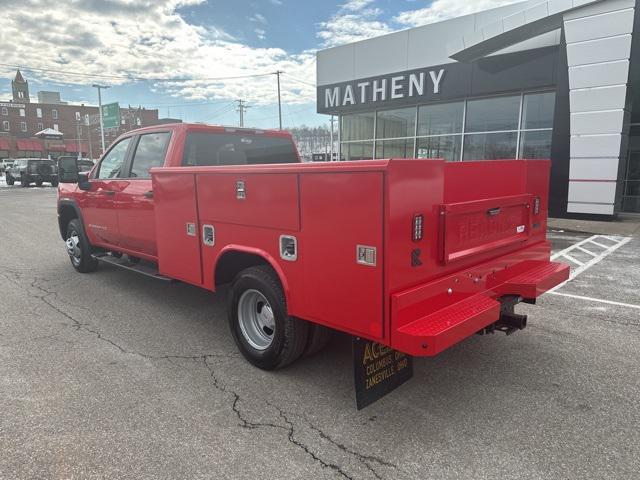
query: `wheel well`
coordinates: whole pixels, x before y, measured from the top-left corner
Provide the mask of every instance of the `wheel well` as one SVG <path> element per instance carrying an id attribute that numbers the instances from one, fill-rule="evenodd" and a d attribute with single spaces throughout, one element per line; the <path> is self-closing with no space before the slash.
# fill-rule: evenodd
<path id="1" fill-rule="evenodd" d="M 214 280 L 216 286 L 227 284 L 232 282 L 238 273 L 247 268 L 262 265 L 269 265 L 268 261 L 259 255 L 240 251 L 227 251 L 218 261 L 216 267 Z"/>
<path id="2" fill-rule="evenodd" d="M 78 217 L 78 215 L 74 208 L 70 205 L 66 205 L 61 207 L 59 214 L 59 219 L 58 217 L 60 232 L 63 239 L 66 239 L 67 228 L 70 221 Z"/>

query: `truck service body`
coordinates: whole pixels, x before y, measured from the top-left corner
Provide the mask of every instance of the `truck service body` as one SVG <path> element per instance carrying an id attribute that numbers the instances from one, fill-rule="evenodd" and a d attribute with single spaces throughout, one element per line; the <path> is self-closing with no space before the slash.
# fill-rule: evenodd
<path id="1" fill-rule="evenodd" d="M 367 339 L 412 356 L 432 356 L 476 333 L 498 329 L 510 332 L 524 327 L 527 319 L 514 313 L 513 305 L 521 301 L 533 303 L 540 295 L 568 279 L 569 267 L 550 261 L 550 245 L 546 238 L 550 161 L 532 160 L 449 163 L 439 160 L 376 160 L 355 162 L 301 163 L 288 133 L 181 124 L 146 128 L 127 134 L 102 158 L 105 163 L 116 148 L 124 151 L 123 162 L 112 178 L 100 178 L 100 163 L 88 175 L 66 184 L 62 165 L 58 207 L 60 229 L 75 268 L 93 271 L 97 259 L 150 273 L 158 278 L 177 280 L 214 291 L 222 284 L 233 283 L 228 316 L 238 346 L 249 360 L 263 369 L 285 366 L 307 350 L 312 337 L 326 327 Z M 165 140 L 148 175 L 132 175 L 144 137 L 163 134 Z M 224 140 L 215 152 L 193 154 L 197 135 L 221 136 Z M 260 361 L 271 348 L 291 349 L 277 360 Z M 260 144 L 265 156 L 253 156 L 242 148 Z M 208 161 L 192 161 L 198 155 Z M 291 347 L 296 342 L 307 346 Z"/>

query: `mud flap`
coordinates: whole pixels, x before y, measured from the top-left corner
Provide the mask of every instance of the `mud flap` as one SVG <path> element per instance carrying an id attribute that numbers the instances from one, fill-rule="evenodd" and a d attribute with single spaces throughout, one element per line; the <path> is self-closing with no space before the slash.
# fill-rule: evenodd
<path id="1" fill-rule="evenodd" d="M 413 377 L 413 357 L 374 342 L 357 337 L 353 337 L 353 349 L 354 373 L 357 409 L 361 410 L 370 405 L 394 390 Z"/>

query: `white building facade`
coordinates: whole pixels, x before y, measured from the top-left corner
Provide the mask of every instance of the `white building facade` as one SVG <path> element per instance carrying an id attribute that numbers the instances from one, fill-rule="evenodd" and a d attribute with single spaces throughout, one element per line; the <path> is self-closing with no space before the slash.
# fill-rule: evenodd
<path id="1" fill-rule="evenodd" d="M 317 52 L 318 112 L 339 116 L 340 159 L 353 160 L 372 158 L 444 158 L 449 161 L 538 158 L 548 158 L 552 160 L 551 213 L 556 216 L 610 218 L 621 213 L 640 213 L 640 110 L 638 93 L 640 82 L 640 61 L 634 61 L 640 51 L 640 36 L 633 35 L 640 27 L 640 15 L 636 15 L 636 0 L 532 0 Z"/>

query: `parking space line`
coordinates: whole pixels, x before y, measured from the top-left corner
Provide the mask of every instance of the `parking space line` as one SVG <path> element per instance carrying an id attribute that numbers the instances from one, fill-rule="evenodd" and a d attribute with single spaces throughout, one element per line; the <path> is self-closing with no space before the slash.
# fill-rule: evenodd
<path id="1" fill-rule="evenodd" d="M 576 247 L 576 249 L 581 251 L 594 257 L 597 257 L 599 254 L 593 252 L 587 249 L 580 246 L 578 247 Z"/>
<path id="2" fill-rule="evenodd" d="M 604 245 L 593 240 L 591 240 L 595 237 L 591 237 L 592 238 L 590 240 L 589 238 L 589 243 L 594 244 L 604 249 L 608 249 L 610 247 L 605 245 Z"/>
<path id="3" fill-rule="evenodd" d="M 580 274 L 599 263 L 617 250 L 631 241 L 632 237 L 615 237 L 600 235 L 596 235 L 575 244 L 553 255 L 550 259 L 554 260 L 563 257 L 579 265 L 577 269 L 572 269 L 570 277 L 567 281 L 550 290 L 550 293 L 555 292 L 577 277 Z M 571 256 L 570 252 L 579 248 L 589 242 L 600 246 L 607 249 L 585 263 L 578 261 Z M 617 243 L 607 247 L 596 242 L 601 238 Z"/>
<path id="4" fill-rule="evenodd" d="M 547 292 L 553 295 L 561 296 L 576 299 L 605 304 L 624 307 L 629 308 L 636 309 L 640 310 L 640 305 L 636 305 L 619 302 L 594 298 L 590 297 L 583 296 L 564 293 L 559 292 L 555 291 Z"/>

